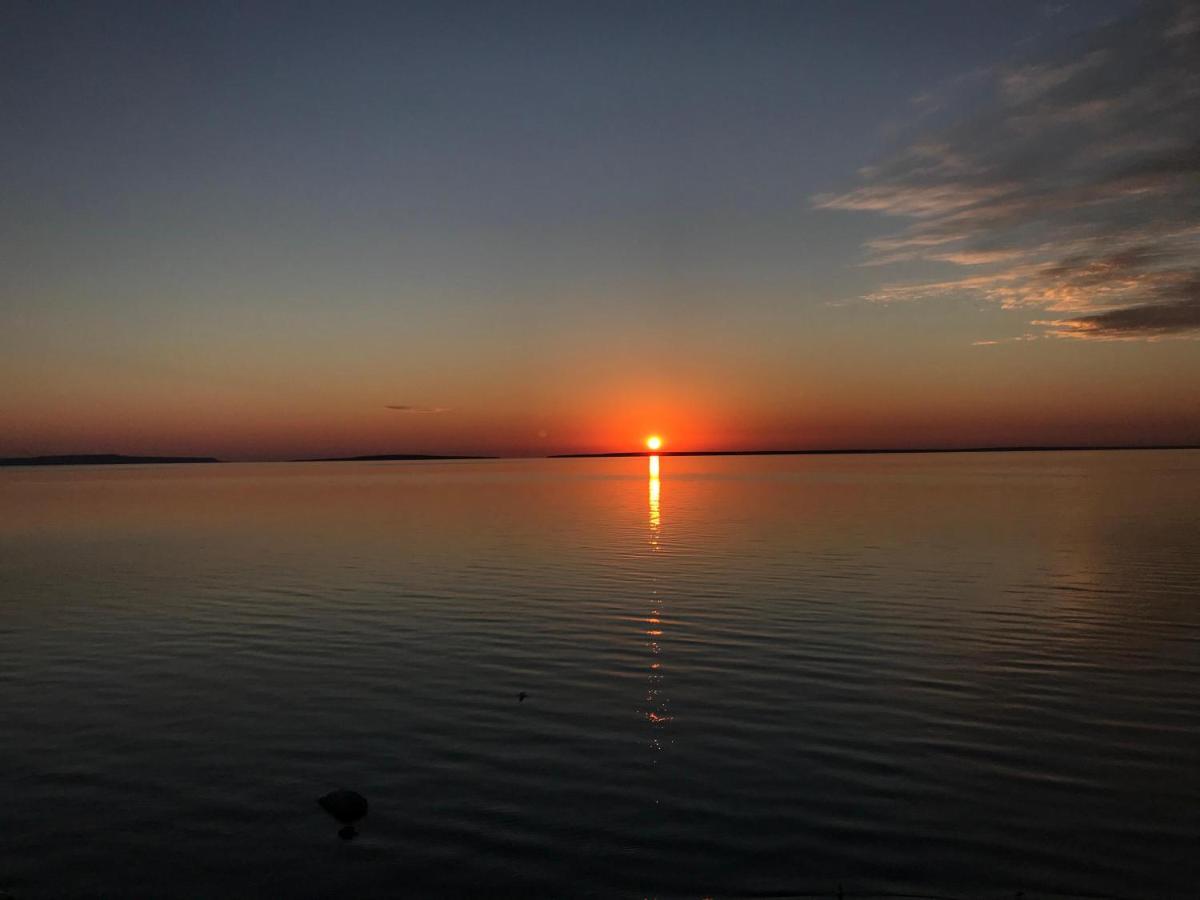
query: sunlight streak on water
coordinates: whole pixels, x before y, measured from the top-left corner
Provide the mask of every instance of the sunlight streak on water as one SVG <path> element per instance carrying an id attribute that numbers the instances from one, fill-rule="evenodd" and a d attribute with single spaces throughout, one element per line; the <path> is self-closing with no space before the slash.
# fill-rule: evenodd
<path id="1" fill-rule="evenodd" d="M 651 455 L 649 459 L 649 522 L 652 546 L 656 545 L 658 533 L 661 523 L 661 512 L 660 508 L 661 494 L 660 463 L 658 455 Z"/>
<path id="2" fill-rule="evenodd" d="M 651 574 L 651 607 L 649 615 L 644 621 L 650 660 L 646 704 L 646 717 L 652 728 L 650 746 L 656 753 L 663 751 L 665 726 L 673 719 L 668 710 L 669 702 L 664 693 L 664 673 L 662 656 L 663 620 L 663 599 L 660 595 L 657 577 Z M 661 539 L 662 518 L 661 513 L 661 492 L 660 459 L 658 455 L 650 455 L 648 462 L 649 504 L 649 540 L 652 554 L 662 553 L 664 549 Z"/>

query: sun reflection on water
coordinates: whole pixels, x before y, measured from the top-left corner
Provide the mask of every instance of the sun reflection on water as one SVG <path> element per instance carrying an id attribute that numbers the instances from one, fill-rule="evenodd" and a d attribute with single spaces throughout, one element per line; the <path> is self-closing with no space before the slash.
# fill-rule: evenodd
<path id="1" fill-rule="evenodd" d="M 663 693 L 663 666 L 661 658 L 662 648 L 660 641 L 664 634 L 662 604 L 657 587 L 653 587 L 651 591 L 652 605 L 648 616 L 643 620 L 645 627 L 644 633 L 650 655 L 648 682 L 646 696 L 646 717 L 652 729 L 650 745 L 655 752 L 663 750 L 663 737 L 661 731 L 673 718 L 668 711 L 668 702 Z M 662 523 L 661 499 L 660 457 L 652 454 L 648 461 L 648 509 L 649 543 L 651 554 L 662 553 L 661 534 Z"/>
<path id="2" fill-rule="evenodd" d="M 660 467 L 660 457 L 652 454 L 649 458 L 649 522 L 651 546 L 653 550 L 658 550 L 658 534 L 661 524 L 660 498 L 661 494 Z"/>

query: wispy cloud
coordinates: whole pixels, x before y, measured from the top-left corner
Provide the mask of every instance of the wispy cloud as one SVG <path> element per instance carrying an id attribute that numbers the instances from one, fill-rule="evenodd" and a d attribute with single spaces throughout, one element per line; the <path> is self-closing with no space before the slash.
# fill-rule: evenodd
<path id="1" fill-rule="evenodd" d="M 867 265 L 920 262 L 969 268 L 969 274 L 911 283 L 887 283 L 866 298 L 880 303 L 940 296 L 980 297 L 1010 308 L 1033 307 L 1065 314 L 1033 321 L 1049 336 L 1090 339 L 1145 339 L 1200 334 L 1200 66 L 1200 0 L 1177 0 L 1143 7 L 1135 17 L 1080 37 L 1050 56 L 992 70 L 989 96 L 951 127 L 919 136 L 900 151 L 861 172 L 858 186 L 813 198 L 819 208 L 872 212 L 908 221 L 902 231 L 867 244 Z"/>
<path id="2" fill-rule="evenodd" d="M 405 413 L 422 414 L 436 414 L 450 412 L 451 408 L 398 404 L 390 404 L 385 406 L 386 409 Z"/>
<path id="3" fill-rule="evenodd" d="M 971 342 L 975 346 L 992 346 L 1009 343 L 1034 341 L 1039 339 L 1039 335 L 1031 333 L 1027 333 L 1022 335 L 1006 338 L 982 340 L 978 340 Z"/>

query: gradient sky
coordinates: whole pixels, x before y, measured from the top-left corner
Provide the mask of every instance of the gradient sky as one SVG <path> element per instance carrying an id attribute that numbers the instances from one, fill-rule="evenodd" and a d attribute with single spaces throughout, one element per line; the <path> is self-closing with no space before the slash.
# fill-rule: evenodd
<path id="1" fill-rule="evenodd" d="M 1196 2 L 849 2 L 356 4 L 17 2 L 0 9 L 0 385 L 0 456 L 76 452 L 181 453 L 252 459 L 388 452 L 529 454 L 635 448 L 647 432 L 663 432 L 671 449 L 803 448 L 1200 442 L 1200 5 Z"/>

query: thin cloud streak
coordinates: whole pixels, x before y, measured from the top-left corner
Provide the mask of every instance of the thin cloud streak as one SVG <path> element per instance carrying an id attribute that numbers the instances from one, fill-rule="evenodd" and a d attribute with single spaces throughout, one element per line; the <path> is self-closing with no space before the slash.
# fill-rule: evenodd
<path id="1" fill-rule="evenodd" d="M 437 414 L 451 412 L 451 408 L 395 404 L 395 405 L 390 404 L 383 407 L 386 409 L 405 413 L 420 414 Z"/>
<path id="2" fill-rule="evenodd" d="M 867 266 L 885 266 L 901 262 L 970 268 L 968 275 L 885 285 L 865 296 L 868 301 L 887 303 L 944 296 L 981 298 L 1011 309 L 1030 307 L 1069 315 L 1032 321 L 1048 336 L 1081 339 L 1154 339 L 1200 331 L 1200 114 L 1200 0 L 1144 6 L 1135 17 L 1080 37 L 1051 56 L 994 70 L 991 98 L 966 119 L 942 131 L 921 136 L 899 152 L 860 172 L 861 184 L 847 191 L 813 198 L 817 208 L 871 212 L 910 221 L 902 231 L 867 243 Z"/>

